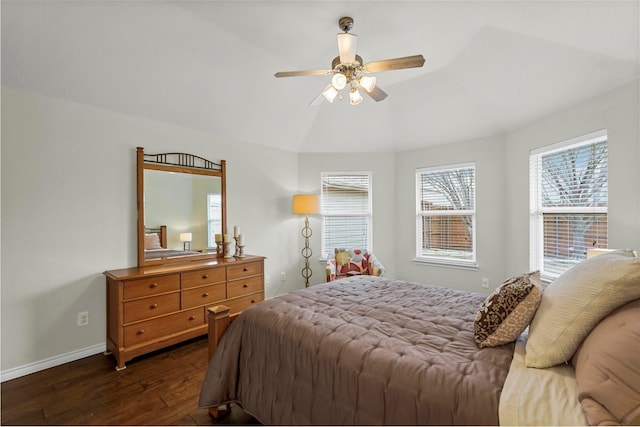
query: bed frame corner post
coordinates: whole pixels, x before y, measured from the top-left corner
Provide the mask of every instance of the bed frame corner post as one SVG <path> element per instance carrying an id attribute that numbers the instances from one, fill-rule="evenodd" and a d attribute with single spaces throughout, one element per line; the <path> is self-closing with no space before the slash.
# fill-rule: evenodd
<path id="1" fill-rule="evenodd" d="M 222 336 L 230 324 L 230 308 L 222 305 L 219 305 L 207 308 L 208 334 L 208 360 L 210 362 L 218 346 Z M 209 415 L 214 418 L 218 419 L 230 412 L 230 405 L 223 405 L 219 407 L 209 408 Z"/>
<path id="2" fill-rule="evenodd" d="M 230 323 L 230 308 L 223 305 L 219 305 L 207 308 L 208 316 L 208 360 L 211 360 L 219 344 L 220 340 Z"/>

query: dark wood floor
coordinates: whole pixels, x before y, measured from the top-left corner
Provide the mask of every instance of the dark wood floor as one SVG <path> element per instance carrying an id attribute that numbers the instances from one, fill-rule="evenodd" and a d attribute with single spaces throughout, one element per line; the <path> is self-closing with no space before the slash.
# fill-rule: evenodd
<path id="1" fill-rule="evenodd" d="M 202 425 L 225 424 L 252 424 L 256 421 L 234 405 L 230 415 L 218 421 L 211 420 L 206 409 L 198 409 L 198 396 L 206 368 L 207 344 L 205 337 L 134 359 L 127 363 L 127 368 L 119 372 L 115 370 L 115 360 L 112 356 L 96 355 L 2 383 L 1 388 L 1 425 Z"/>

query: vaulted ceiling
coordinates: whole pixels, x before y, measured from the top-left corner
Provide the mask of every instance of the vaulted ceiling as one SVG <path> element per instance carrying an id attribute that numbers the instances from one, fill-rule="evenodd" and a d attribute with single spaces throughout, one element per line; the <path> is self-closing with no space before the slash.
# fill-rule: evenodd
<path id="1" fill-rule="evenodd" d="M 504 133 L 616 87 L 639 77 L 639 1 L 192 1 L 2 0 L 2 85 L 155 120 L 295 152 L 367 152 L 398 151 Z M 352 16 L 356 22 L 351 32 L 358 35 L 358 53 L 366 62 L 422 53 L 427 60 L 423 68 L 377 73 L 378 83 L 390 96 L 378 104 L 369 99 L 354 107 L 345 100 L 312 108 L 309 103 L 330 80 L 324 76 L 275 79 L 275 71 L 328 68 L 337 52 L 338 19 L 342 16 Z"/>

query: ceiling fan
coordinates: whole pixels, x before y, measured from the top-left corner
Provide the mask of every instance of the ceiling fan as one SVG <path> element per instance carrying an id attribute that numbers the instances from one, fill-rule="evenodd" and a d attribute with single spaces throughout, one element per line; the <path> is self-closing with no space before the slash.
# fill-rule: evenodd
<path id="1" fill-rule="evenodd" d="M 321 104 L 325 98 L 332 104 L 337 95 L 342 100 L 341 90 L 348 87 L 351 106 L 358 104 L 364 99 L 358 90 L 359 88 L 376 102 L 384 100 L 388 95 L 376 85 L 376 77 L 367 75 L 371 73 L 408 68 L 418 68 L 423 66 L 425 60 L 422 55 L 415 55 L 371 62 L 365 64 L 360 56 L 356 54 L 357 36 L 348 32 L 353 28 L 353 19 L 349 17 L 341 17 L 338 22 L 339 27 L 344 33 L 337 33 L 339 56 L 333 59 L 331 69 L 321 70 L 286 71 L 276 72 L 275 77 L 311 76 L 320 75 L 333 75 L 330 83 L 324 88 L 322 92 L 311 101 L 312 106 Z"/>

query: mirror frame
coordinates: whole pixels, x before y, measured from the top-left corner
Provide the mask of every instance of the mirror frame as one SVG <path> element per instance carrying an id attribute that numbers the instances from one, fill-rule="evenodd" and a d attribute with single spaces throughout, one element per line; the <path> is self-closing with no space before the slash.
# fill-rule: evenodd
<path id="1" fill-rule="evenodd" d="M 227 225 L 226 202 L 226 160 L 221 160 L 216 163 L 191 154 L 177 153 L 144 154 L 144 147 L 137 147 L 137 205 L 138 217 L 137 221 L 138 253 L 138 263 L 139 267 L 209 259 L 218 257 L 217 252 L 207 252 L 200 255 L 194 255 L 182 257 L 162 258 L 145 260 L 144 253 L 145 218 L 144 211 L 144 170 L 153 170 L 212 176 L 221 178 L 221 202 L 222 230 L 226 235 Z M 160 226 L 160 223 L 152 226 Z"/>

